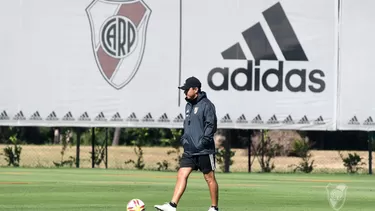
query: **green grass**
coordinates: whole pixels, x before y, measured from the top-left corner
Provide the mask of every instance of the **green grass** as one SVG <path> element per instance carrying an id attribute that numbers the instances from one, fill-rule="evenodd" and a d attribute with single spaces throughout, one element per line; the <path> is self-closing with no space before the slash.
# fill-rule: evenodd
<path id="1" fill-rule="evenodd" d="M 154 210 L 153 205 L 169 201 L 172 194 L 175 182 L 175 172 L 132 171 L 118 170 L 92 169 L 52 169 L 0 168 L 0 210 L 22 210 L 49 211 L 53 210 L 64 211 L 87 211 L 91 210 L 118 211 L 125 210 L 126 202 L 133 198 L 139 198 L 145 202 L 147 210 Z M 345 183 L 348 187 L 346 201 L 341 211 L 357 210 L 368 211 L 375 209 L 375 181 L 372 175 L 355 175 L 283 174 L 235 173 L 227 174 L 219 173 L 217 176 L 220 188 L 220 195 L 219 204 L 222 211 L 230 210 L 283 211 L 320 211 L 333 210 L 330 206 L 327 198 L 326 187 L 329 183 L 334 184 Z M 200 172 L 194 172 L 189 180 L 188 187 L 179 205 L 179 211 L 192 211 L 207 210 L 210 203 L 207 186 Z"/>

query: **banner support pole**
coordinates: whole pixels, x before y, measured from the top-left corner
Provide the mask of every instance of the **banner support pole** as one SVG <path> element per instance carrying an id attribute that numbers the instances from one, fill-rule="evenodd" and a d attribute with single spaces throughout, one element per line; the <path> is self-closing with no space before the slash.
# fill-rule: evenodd
<path id="1" fill-rule="evenodd" d="M 369 161 L 368 162 L 369 174 L 372 175 L 372 152 L 374 137 L 374 132 L 372 131 L 369 132 L 368 141 L 368 154 L 369 152 L 368 157 Z"/>

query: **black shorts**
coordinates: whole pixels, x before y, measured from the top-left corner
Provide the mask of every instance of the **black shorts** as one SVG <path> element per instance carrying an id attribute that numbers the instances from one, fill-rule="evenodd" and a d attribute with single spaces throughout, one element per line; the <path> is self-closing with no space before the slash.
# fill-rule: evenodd
<path id="1" fill-rule="evenodd" d="M 215 155 L 213 154 L 201 155 L 191 156 L 187 156 L 184 154 L 183 153 L 180 163 L 180 168 L 186 167 L 190 167 L 194 170 L 198 170 L 199 169 L 202 173 L 206 174 L 216 169 L 215 163 Z"/>

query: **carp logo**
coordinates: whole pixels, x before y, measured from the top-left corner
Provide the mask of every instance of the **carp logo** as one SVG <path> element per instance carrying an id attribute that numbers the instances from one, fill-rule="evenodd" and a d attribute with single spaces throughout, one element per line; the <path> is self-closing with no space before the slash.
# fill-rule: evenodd
<path id="1" fill-rule="evenodd" d="M 143 0 L 93 0 L 91 4 L 85 9 L 88 16 L 91 28 L 91 37 L 95 60 L 100 71 L 105 80 L 114 88 L 120 89 L 127 85 L 133 78 L 139 69 L 143 56 L 145 47 L 148 22 L 151 14 L 151 9 L 147 6 Z"/>

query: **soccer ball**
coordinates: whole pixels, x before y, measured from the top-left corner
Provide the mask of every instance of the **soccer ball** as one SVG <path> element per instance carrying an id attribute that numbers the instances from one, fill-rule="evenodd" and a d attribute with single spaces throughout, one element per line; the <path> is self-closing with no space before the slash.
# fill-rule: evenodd
<path id="1" fill-rule="evenodd" d="M 139 199 L 133 199 L 129 201 L 127 205 L 127 211 L 145 211 L 145 205 L 143 201 Z"/>

